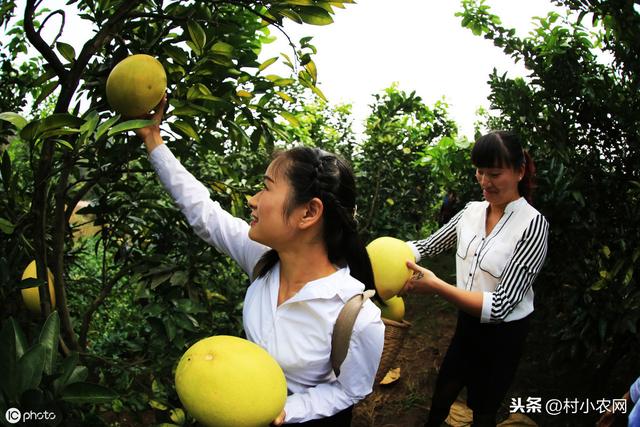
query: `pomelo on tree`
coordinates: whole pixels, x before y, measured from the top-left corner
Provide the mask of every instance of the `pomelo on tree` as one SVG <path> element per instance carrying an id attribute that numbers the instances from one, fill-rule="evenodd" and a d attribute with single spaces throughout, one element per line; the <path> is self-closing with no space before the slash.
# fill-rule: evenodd
<path id="1" fill-rule="evenodd" d="M 399 239 L 391 237 L 380 237 L 369 243 L 366 248 L 372 265 L 376 290 L 378 294 L 383 300 L 387 300 L 398 294 L 403 287 L 405 283 L 412 275 L 412 271 L 406 265 L 406 261 L 416 261 L 413 252 L 407 243 Z"/>
<path id="2" fill-rule="evenodd" d="M 21 289 L 22 298 L 28 310 L 34 313 L 40 313 L 40 304 L 39 287 L 33 287 Z M 25 269 L 22 276 L 22 280 L 30 278 L 37 278 L 36 263 L 34 259 Z M 56 302 L 55 297 L 55 293 L 53 285 L 53 274 L 47 267 L 48 285 L 52 308 L 54 308 Z"/>
<path id="3" fill-rule="evenodd" d="M 210 427 L 266 427 L 280 414 L 284 407 L 287 396 L 286 379 L 281 368 L 268 352 L 256 344 L 237 337 L 220 335 L 203 339 L 191 346 L 180 359 L 175 374 L 176 389 L 179 397 L 186 410 L 199 422 Z"/>
<path id="4" fill-rule="evenodd" d="M 137 117 L 150 112 L 161 100 L 167 88 L 167 79 L 165 71 L 161 63 L 152 56 L 144 54 L 135 54 L 129 56 L 117 64 L 110 73 L 106 85 L 106 93 L 108 102 L 115 111 L 126 117 Z"/>
<path id="5" fill-rule="evenodd" d="M 404 319 L 405 311 L 405 306 L 403 298 L 399 296 L 395 296 L 383 302 L 387 305 L 385 306 L 380 303 L 381 313 L 381 317 L 399 322 L 400 322 Z"/>

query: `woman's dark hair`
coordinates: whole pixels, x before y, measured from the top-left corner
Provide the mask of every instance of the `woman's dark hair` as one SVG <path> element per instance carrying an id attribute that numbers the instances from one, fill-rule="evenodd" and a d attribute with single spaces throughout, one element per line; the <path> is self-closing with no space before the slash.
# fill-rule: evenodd
<path id="1" fill-rule="evenodd" d="M 320 149 L 301 146 L 275 153 L 273 159 L 277 162 L 277 167 L 282 167 L 292 189 L 291 194 L 285 208 L 284 216 L 288 216 L 296 207 L 308 202 L 314 198 L 320 199 L 323 204 L 323 237 L 330 262 L 341 267 L 348 265 L 352 276 L 364 284 L 366 289 L 375 289 L 371 263 L 364 245 L 358 233 L 356 217 L 356 186 L 353 172 L 347 163 L 338 156 Z M 269 250 L 259 261 L 254 270 L 254 278 L 264 276 L 279 260 L 276 250 Z"/>
<path id="2" fill-rule="evenodd" d="M 474 144 L 471 154 L 471 160 L 475 167 L 486 168 L 509 167 L 515 170 L 519 169 L 522 165 L 526 166 L 522 180 L 518 184 L 518 193 L 530 203 L 533 191 L 535 187 L 535 165 L 527 150 L 523 149 L 520 137 L 515 132 L 500 130 L 494 131 L 480 137 Z"/>

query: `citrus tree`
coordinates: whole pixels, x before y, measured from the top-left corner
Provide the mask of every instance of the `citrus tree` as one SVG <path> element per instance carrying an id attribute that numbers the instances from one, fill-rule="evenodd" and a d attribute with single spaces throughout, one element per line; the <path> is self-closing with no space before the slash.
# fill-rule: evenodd
<path id="1" fill-rule="evenodd" d="M 1 313 L 28 321 L 19 296 L 19 286 L 44 285 L 44 280 L 19 281 L 23 268 L 35 258 L 39 277 L 46 277 L 47 267 L 53 272 L 62 350 L 69 355 L 79 353 L 95 370 L 93 376 L 121 393 L 111 408 L 170 410 L 176 403 L 172 388 L 171 368 L 189 343 L 203 336 L 218 333 L 241 334 L 241 302 L 246 279 L 234 265 L 203 242 L 193 240 L 193 234 L 158 183 L 138 139 L 127 131 L 146 124 L 140 120 L 126 120 L 110 111 L 105 99 L 105 83 L 111 69 L 128 54 L 146 53 L 159 59 L 167 72 L 170 109 L 165 129 L 174 154 L 215 193 L 215 197 L 235 215 L 247 216 L 246 197 L 259 181 L 275 141 L 287 138 L 280 123 L 287 120 L 288 106 L 294 102 L 292 85 L 322 96 L 316 85 L 317 71 L 311 55 L 316 51 L 309 37 L 291 44 L 291 51 L 259 63 L 260 47 L 273 37 L 271 31 L 281 31 L 284 19 L 315 25 L 331 24 L 334 11 L 353 1 L 170 1 L 70 0 L 62 10 L 56 2 L 25 0 L 22 16 L 9 20 L 18 11 L 15 2 L 2 2 L 0 24 L 5 26 L 9 38 L 0 51 L 4 85 L 0 94 L 1 181 L 0 208 Z M 64 26 L 67 13 L 75 13 L 95 29 L 78 51 L 62 40 L 74 29 Z M 94 225 L 94 235 L 75 239 L 70 220 L 77 213 Z M 51 311 L 47 286 L 38 286 L 43 317 Z M 30 49 L 38 54 L 19 67 L 15 63 L 17 51 Z M 269 74 L 269 66 L 280 60 L 290 68 L 288 75 Z M 52 40 L 43 40 L 42 29 L 47 25 L 59 30 Z"/>
<path id="2" fill-rule="evenodd" d="M 415 92 L 408 93 L 393 86 L 374 96 L 371 113 L 366 121 L 365 139 L 354 156 L 354 162 L 360 188 L 364 189 L 358 201 L 358 212 L 361 230 L 370 239 L 385 235 L 406 239 L 421 238 L 423 225 L 433 229 L 436 210 L 439 206 L 443 190 L 446 185 L 444 179 L 438 180 L 438 164 L 442 157 L 434 154 L 441 139 L 456 137 L 458 127 L 448 116 L 445 103 L 439 102 L 432 107 L 427 106 Z M 457 156 L 453 149 L 449 155 Z"/>

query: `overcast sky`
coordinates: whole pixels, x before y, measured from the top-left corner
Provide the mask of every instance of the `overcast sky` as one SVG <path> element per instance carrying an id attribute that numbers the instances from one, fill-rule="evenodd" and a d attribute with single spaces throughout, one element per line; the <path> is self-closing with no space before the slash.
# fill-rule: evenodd
<path id="1" fill-rule="evenodd" d="M 332 103 L 349 103 L 353 105 L 356 132 L 361 132 L 363 122 L 373 101 L 372 95 L 397 82 L 400 88 L 407 91 L 415 90 L 429 106 L 443 97 L 450 106 L 450 115 L 460 125 L 460 134 L 471 137 L 477 109 L 481 106 L 488 107 L 488 76 L 494 67 L 513 76 L 527 74 L 521 65 L 517 65 L 490 42 L 461 27 L 460 19 L 454 14 L 462 9 L 458 0 L 360 0 L 358 4 L 349 5 L 343 10 L 337 9 L 333 24 L 326 26 L 299 25 L 289 21 L 284 28 L 295 42 L 304 36 L 313 36 L 312 42 L 318 49 L 315 61 L 318 68 L 319 86 Z M 515 28 L 518 35 L 525 36 L 532 28 L 532 17 L 545 15 L 551 10 L 558 10 L 547 0 L 486 0 L 493 12 L 501 17 L 505 26 Z M 72 44 L 78 51 L 91 34 L 87 23 L 68 12 L 65 31 L 59 40 Z M 283 51 L 291 56 L 291 51 L 280 32 L 273 28 L 272 35 L 279 36 L 277 41 L 264 47 L 261 59 L 265 60 Z M 53 18 L 44 32 L 45 39 L 54 37 L 58 27 Z M 60 0 L 45 0 L 42 5 L 54 9 Z M 268 72 L 287 72 L 276 63 Z M 24 0 L 18 2 L 18 15 L 22 16 L 24 5 Z"/>
<path id="2" fill-rule="evenodd" d="M 513 76 L 526 76 L 526 70 L 483 37 L 473 35 L 470 30 L 460 27 L 461 19 L 454 14 L 462 9 L 459 1 L 423 0 L 360 0 L 358 4 L 349 5 L 343 10 L 337 9 L 334 24 L 320 27 L 288 23 L 285 28 L 295 42 L 305 35 L 314 36 L 312 43 L 319 49 L 315 60 L 318 70 L 319 86 L 332 103 L 349 103 L 353 105 L 356 128 L 359 132 L 373 100 L 372 95 L 397 82 L 400 89 L 416 92 L 429 106 L 443 97 L 450 106 L 450 115 L 460 125 L 460 133 L 471 138 L 477 109 L 481 106 L 488 107 L 489 88 L 486 82 L 494 67 Z M 487 0 L 486 4 L 501 18 L 504 25 L 516 29 L 516 34 L 526 36 L 533 27 L 532 17 L 546 15 L 550 10 L 559 10 L 547 0 Z M 284 37 L 280 36 L 280 41 L 264 47 L 262 59 L 267 59 L 282 51 L 291 54 Z M 271 34 L 278 35 L 274 29 Z"/>

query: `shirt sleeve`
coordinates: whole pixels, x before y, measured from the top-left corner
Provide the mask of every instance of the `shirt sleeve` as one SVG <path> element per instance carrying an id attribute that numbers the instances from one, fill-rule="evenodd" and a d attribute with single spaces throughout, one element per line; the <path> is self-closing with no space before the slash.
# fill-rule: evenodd
<path id="1" fill-rule="evenodd" d="M 634 382 L 630 388 L 630 392 L 629 390 L 630 397 L 634 404 L 638 404 L 638 401 L 640 397 L 640 377 L 638 377 L 635 382 Z"/>
<path id="2" fill-rule="evenodd" d="M 380 311 L 372 306 L 367 312 L 363 309 L 357 319 L 347 355 L 340 369 L 340 374 L 335 381 L 319 384 L 301 393 L 294 393 L 288 397 L 285 406 L 285 423 L 298 423 L 320 418 L 325 418 L 333 415 L 364 399 L 372 390 L 377 370 L 379 365 L 384 343 L 384 325 L 380 318 Z M 362 319 L 365 326 L 357 328 Z"/>
<path id="3" fill-rule="evenodd" d="M 185 169 L 165 144 L 155 148 L 150 154 L 150 160 L 158 175 L 159 179 L 177 204 L 196 234 L 205 241 L 235 260 L 247 274 L 251 275 L 254 267 L 259 259 L 269 248 L 249 239 L 248 232 L 250 227 L 247 222 L 230 214 L 223 209 L 218 202 L 211 201 L 209 190 Z"/>
<path id="4" fill-rule="evenodd" d="M 506 267 L 503 275 L 494 292 L 484 292 L 481 319 L 482 323 L 493 323 L 502 322 L 520 302 L 529 290 L 543 265 L 547 251 L 548 223 L 543 216 L 539 214 L 531 222 L 523 234 L 521 240 L 517 243 L 513 254 Z"/>
<path id="5" fill-rule="evenodd" d="M 435 256 L 453 247 L 456 243 L 457 238 L 456 227 L 466 207 L 460 211 L 448 222 L 438 230 L 426 239 L 406 242 L 412 249 L 417 263 L 423 258 Z"/>

